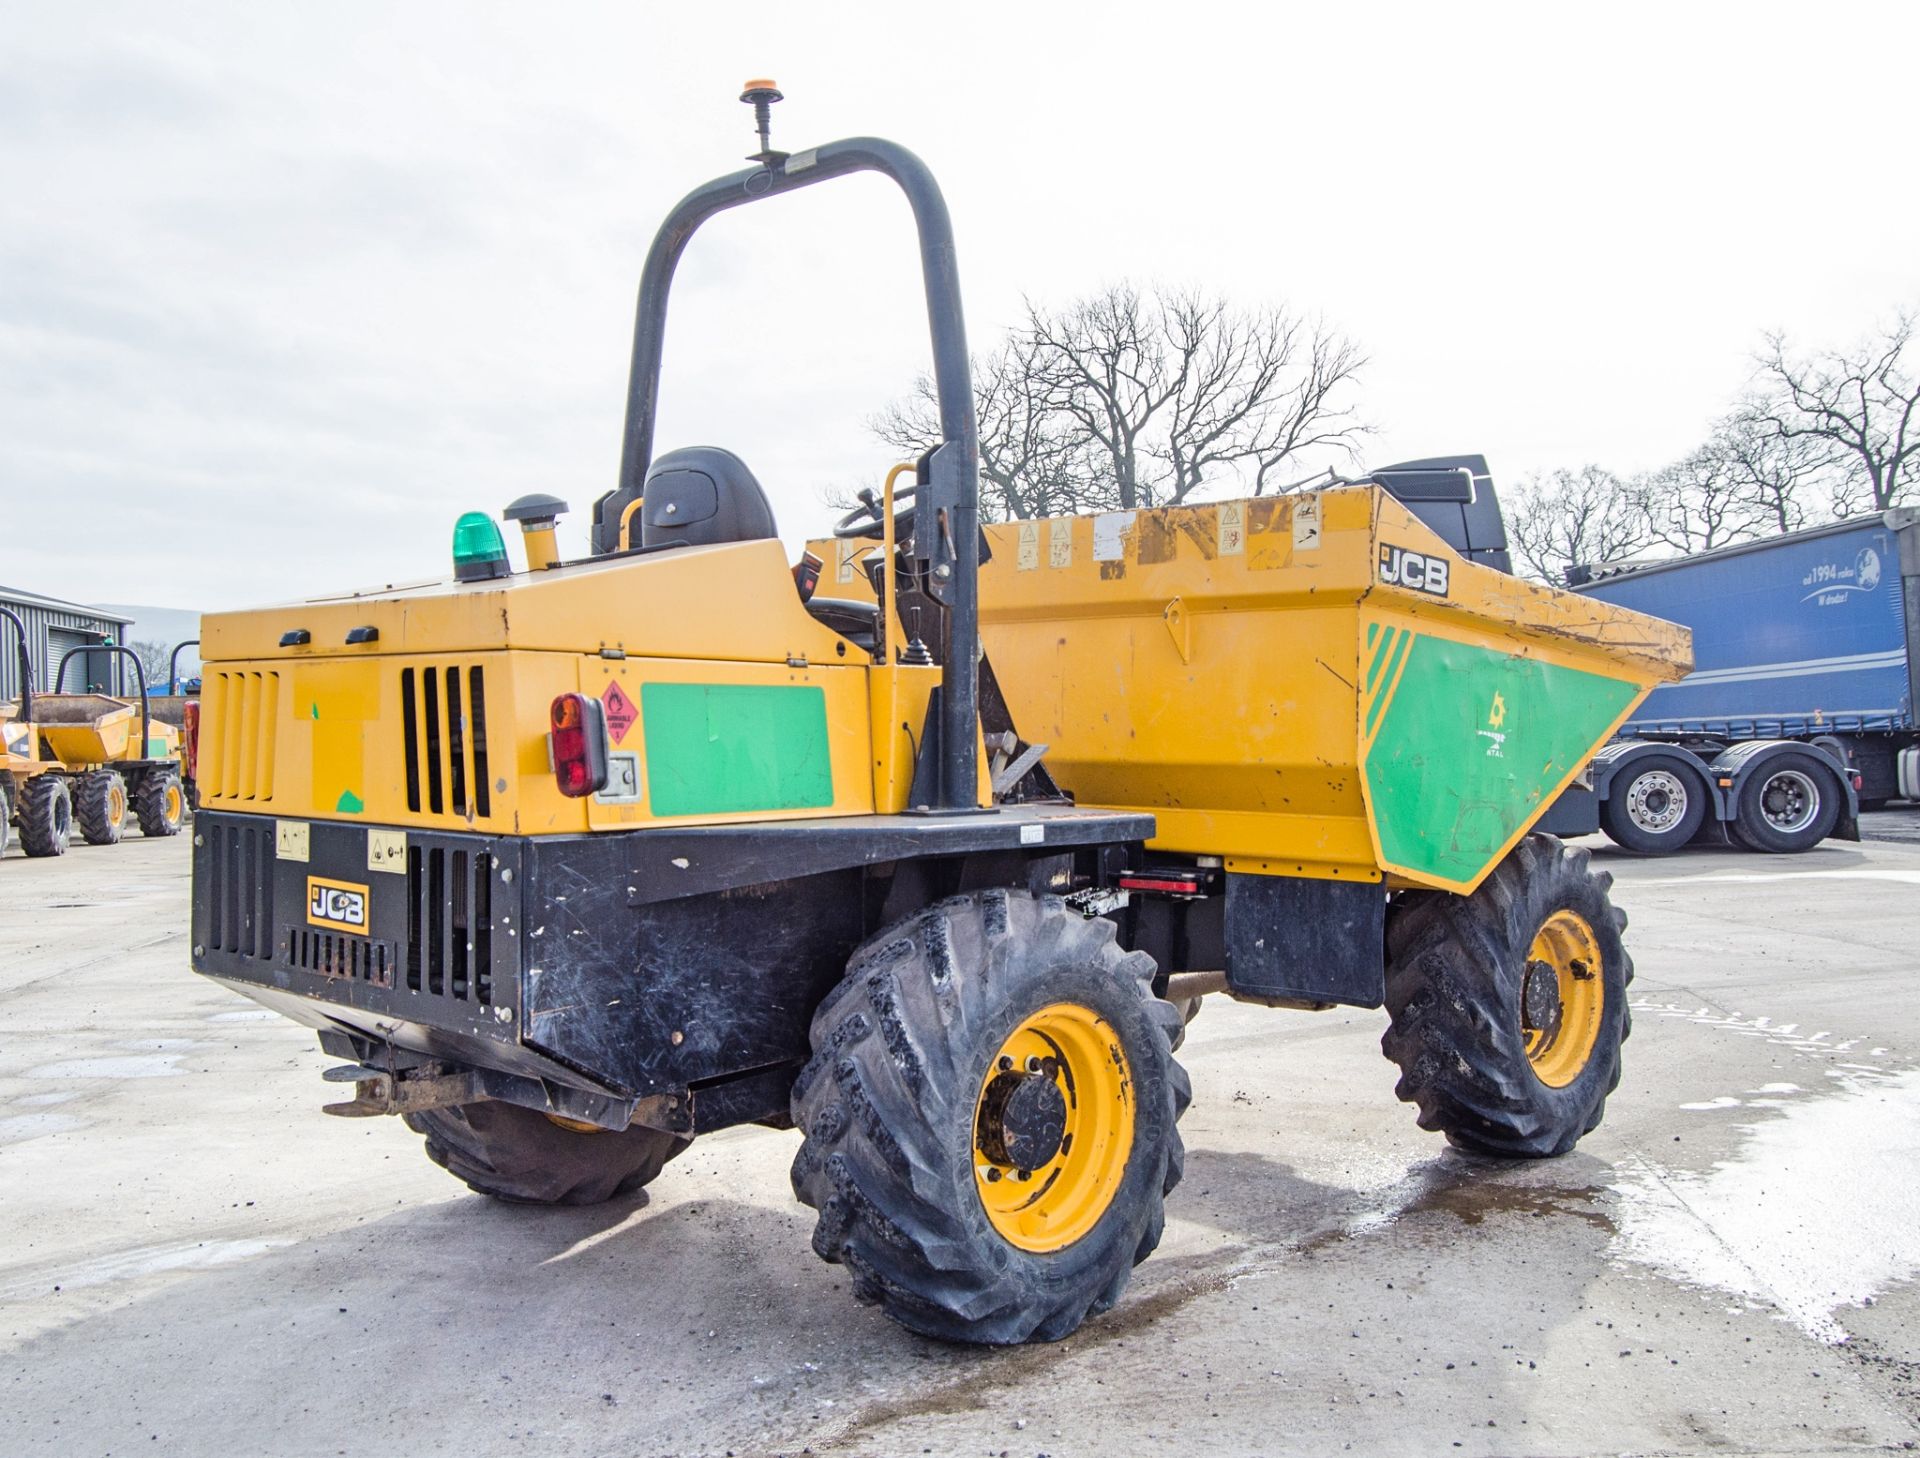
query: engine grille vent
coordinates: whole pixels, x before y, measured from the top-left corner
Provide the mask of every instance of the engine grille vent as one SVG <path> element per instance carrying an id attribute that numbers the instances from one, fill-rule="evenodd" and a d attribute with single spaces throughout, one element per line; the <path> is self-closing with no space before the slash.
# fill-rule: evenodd
<path id="1" fill-rule="evenodd" d="M 483 1006 L 493 1005 L 492 964 L 492 875 L 495 858 L 484 851 L 413 845 L 408 849 L 408 878 L 411 912 L 405 968 L 405 987 L 412 992 Z"/>
<path id="2" fill-rule="evenodd" d="M 390 987 L 395 959 L 393 944 L 345 934 L 325 932 L 303 927 L 291 927 L 288 931 L 288 960 L 296 967 L 333 977 L 366 982 L 382 987 Z"/>
<path id="3" fill-rule="evenodd" d="M 206 793 L 224 799 L 260 803 L 273 800 L 280 673 L 270 671 L 216 671 L 210 674 L 203 693 L 202 731 L 208 742 L 200 749 L 199 764 Z"/>
<path id="4" fill-rule="evenodd" d="M 400 675 L 407 805 L 413 813 L 451 814 L 470 819 L 490 816 L 491 800 L 484 668 L 449 665 L 402 669 Z"/>
<path id="5" fill-rule="evenodd" d="M 259 824 L 211 823 L 207 831 L 211 888 L 208 903 L 207 945 L 212 949 L 250 958 L 270 957 L 273 902 L 274 822 L 268 820 Z"/>

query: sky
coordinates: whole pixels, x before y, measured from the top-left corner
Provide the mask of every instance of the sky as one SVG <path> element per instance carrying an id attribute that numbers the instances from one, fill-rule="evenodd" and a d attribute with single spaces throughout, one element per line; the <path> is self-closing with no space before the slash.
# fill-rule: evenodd
<path id="1" fill-rule="evenodd" d="M 1912 186 L 1912 112 L 1898 69 L 1920 39 L 1920 5 L 891 5 L 63 4 L 0 0 L 0 582 L 64 598 L 215 609 L 445 574 L 453 519 L 540 490 L 568 500 L 562 550 L 583 555 L 592 501 L 615 482 L 637 274 L 654 227 L 675 200 L 753 150 L 742 80 L 776 78 L 775 144 L 790 150 L 851 134 L 884 135 L 917 151 L 939 176 L 954 217 L 971 342 L 988 348 L 1030 298 L 1059 303 L 1114 281 L 1169 282 L 1320 316 L 1362 344 L 1366 461 L 1479 450 L 1505 483 L 1557 466 L 1655 467 L 1688 451 L 1744 383 L 1762 330 L 1844 344 L 1920 294 L 1920 190 Z M 669 322 L 658 445 L 723 444 L 753 465 L 792 544 L 826 528 L 825 490 L 876 477 L 888 462 L 865 422 L 929 363 L 909 215 L 888 182 L 866 176 L 722 215 L 688 249 Z"/>

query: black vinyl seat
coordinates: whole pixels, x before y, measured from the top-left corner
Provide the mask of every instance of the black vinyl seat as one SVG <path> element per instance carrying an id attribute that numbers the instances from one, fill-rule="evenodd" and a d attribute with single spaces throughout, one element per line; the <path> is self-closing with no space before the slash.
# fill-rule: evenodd
<path id="1" fill-rule="evenodd" d="M 773 538 L 778 535 L 773 512 L 762 487 L 745 463 L 730 451 L 713 447 L 690 447 L 667 452 L 652 463 L 645 480 L 639 546 L 650 550 L 671 544 L 695 546 L 743 542 Z"/>
<path id="2" fill-rule="evenodd" d="M 718 447 L 690 447 L 667 452 L 653 462 L 646 476 L 640 516 L 640 549 L 651 550 L 680 545 L 703 546 L 777 538 L 775 517 L 763 489 L 747 465 L 734 453 Z M 877 640 L 877 607 L 873 603 L 816 597 L 805 603 L 810 613 L 824 625 L 871 653 Z"/>

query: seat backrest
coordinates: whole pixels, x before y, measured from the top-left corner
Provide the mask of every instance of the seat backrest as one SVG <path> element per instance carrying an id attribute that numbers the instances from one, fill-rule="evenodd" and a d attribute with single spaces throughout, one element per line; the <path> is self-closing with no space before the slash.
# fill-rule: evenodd
<path id="1" fill-rule="evenodd" d="M 645 479 L 639 546 L 650 548 L 672 543 L 707 545 L 776 538 L 776 522 L 764 491 L 744 462 L 730 451 L 713 447 L 690 447 L 667 452 L 653 462 Z"/>

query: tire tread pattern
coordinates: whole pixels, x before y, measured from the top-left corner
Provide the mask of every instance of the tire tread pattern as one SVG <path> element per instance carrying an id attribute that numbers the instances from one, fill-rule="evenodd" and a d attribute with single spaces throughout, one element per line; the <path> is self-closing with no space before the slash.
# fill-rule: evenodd
<path id="1" fill-rule="evenodd" d="M 1000 1344 L 1059 1339 L 1118 1301 L 1132 1269 L 1157 1246 L 1164 1223 L 1164 1198 L 1180 1180 L 1185 1156 L 1176 1121 L 1191 1100 L 1190 1083 L 1171 1051 L 1184 1025 L 1177 1010 L 1153 995 L 1154 962 L 1117 946 L 1113 923 L 1083 917 L 1057 898 L 996 891 L 948 898 L 881 932 L 854 951 L 844 979 L 818 1008 L 811 1024 L 815 1053 L 793 1086 L 793 1115 L 805 1138 L 791 1171 L 795 1194 L 819 1213 L 812 1241 L 817 1254 L 848 1269 L 857 1296 L 916 1332 L 947 1340 Z M 1021 1251 L 994 1233 L 975 1194 L 969 1135 L 959 1148 L 951 1132 L 972 1118 L 975 1060 L 990 1056 L 1007 1002 L 1064 967 L 1093 968 L 1102 983 L 1124 988 L 1144 1009 L 1150 1068 L 1134 1068 L 1136 1145 L 1122 1189 L 1095 1230 L 1062 1251 L 1043 1256 Z"/>
<path id="2" fill-rule="evenodd" d="M 1418 1108 L 1419 1127 L 1445 1133 L 1456 1148 L 1509 1157 L 1549 1157 L 1564 1153 L 1601 1122 L 1607 1097 L 1620 1082 L 1622 1045 L 1631 1028 L 1625 991 L 1634 969 L 1620 937 L 1628 922 L 1608 896 L 1612 875 L 1591 869 L 1589 851 L 1541 833 L 1525 837 L 1471 895 L 1425 894 L 1389 924 L 1386 1002 L 1392 1022 L 1382 1041 L 1383 1052 L 1402 1069 L 1395 1094 Z M 1531 1071 L 1520 1021 L 1520 994 L 1528 948 L 1539 925 L 1563 906 L 1585 915 L 1600 945 L 1606 996 L 1599 1038 L 1586 1068 L 1565 1089 L 1549 1089 Z"/>
<path id="3" fill-rule="evenodd" d="M 538 1111 L 495 1100 L 403 1115 L 407 1127 L 424 1136 L 427 1157 L 477 1192 L 509 1203 L 578 1206 L 596 1204 L 649 1183 L 692 1142 L 684 1137 L 636 1125 L 623 1131 L 580 1132 L 559 1126 Z"/>

